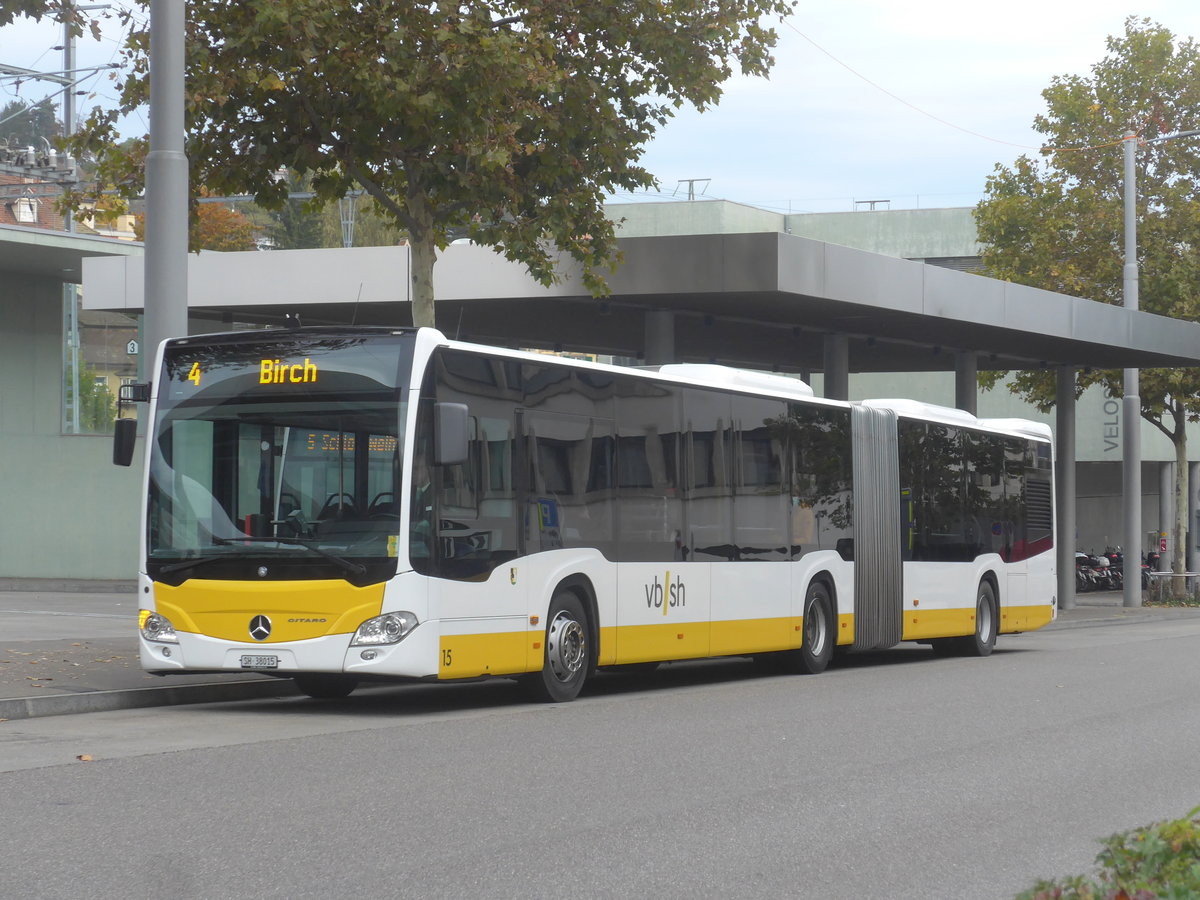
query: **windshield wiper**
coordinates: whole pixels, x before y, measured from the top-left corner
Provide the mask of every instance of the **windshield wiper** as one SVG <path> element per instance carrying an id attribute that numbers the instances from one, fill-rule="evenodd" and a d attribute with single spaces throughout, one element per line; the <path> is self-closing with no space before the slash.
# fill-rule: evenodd
<path id="1" fill-rule="evenodd" d="M 199 557 L 190 558 L 179 562 L 164 566 L 158 570 L 157 575 L 160 576 L 169 575 L 176 572 L 218 561 L 229 560 L 231 557 L 228 553 L 215 556 Z"/>
<path id="2" fill-rule="evenodd" d="M 366 574 L 367 570 L 364 566 L 329 552 L 315 545 L 315 541 L 308 539 L 289 537 L 254 537 L 248 536 L 231 539 L 213 536 L 213 542 L 222 545 L 235 545 L 248 542 L 263 543 L 276 543 L 300 546 L 310 551 L 330 560 L 349 573 L 360 577 Z"/>

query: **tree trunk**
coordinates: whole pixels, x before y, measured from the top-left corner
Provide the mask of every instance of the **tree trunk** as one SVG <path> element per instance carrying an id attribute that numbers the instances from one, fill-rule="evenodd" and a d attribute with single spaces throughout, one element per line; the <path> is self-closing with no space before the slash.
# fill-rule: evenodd
<path id="1" fill-rule="evenodd" d="M 1185 422 L 1180 424 L 1174 441 L 1176 461 L 1175 494 L 1175 512 L 1174 533 L 1172 537 L 1171 568 L 1175 576 L 1181 576 L 1186 570 L 1186 552 L 1188 536 L 1189 479 L 1187 445 Z M 1172 577 L 1172 597 L 1182 597 L 1186 592 L 1186 579 L 1181 577 Z"/>
<path id="2" fill-rule="evenodd" d="M 433 269 L 436 258 L 436 249 L 431 235 L 421 240 L 410 240 L 411 308 L 413 325 L 419 327 L 436 327 L 435 304 L 433 286 Z"/>
<path id="3" fill-rule="evenodd" d="M 436 327 L 435 301 L 433 283 L 433 270 L 436 259 L 436 246 L 433 225 L 433 215 L 427 197 L 410 183 L 407 199 L 408 213 L 412 223 L 409 236 L 410 250 L 410 299 L 413 325 L 419 327 Z"/>

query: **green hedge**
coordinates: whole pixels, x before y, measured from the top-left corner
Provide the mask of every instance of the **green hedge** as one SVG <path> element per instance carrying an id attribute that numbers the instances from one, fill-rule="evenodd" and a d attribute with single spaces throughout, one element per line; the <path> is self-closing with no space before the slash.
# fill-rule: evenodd
<path id="1" fill-rule="evenodd" d="M 1200 897 L 1200 807 L 1196 807 L 1183 819 L 1163 822 L 1111 836 L 1103 842 L 1104 848 L 1095 859 L 1100 870 L 1096 879 L 1078 876 L 1057 881 L 1041 881 L 1032 889 L 1019 895 L 1018 900 L 1193 900 Z"/>

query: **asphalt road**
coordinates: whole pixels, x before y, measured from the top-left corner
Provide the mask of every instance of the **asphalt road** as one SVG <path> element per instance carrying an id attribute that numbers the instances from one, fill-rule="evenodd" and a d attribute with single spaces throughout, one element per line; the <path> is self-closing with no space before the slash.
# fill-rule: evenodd
<path id="1" fill-rule="evenodd" d="M 913 645 L 844 663 L 818 677 L 763 676 L 741 661 L 671 666 L 648 678 L 602 676 L 575 704 L 527 705 L 507 683 L 374 688 L 337 703 L 289 698 L 0 722 L 0 896 L 7 897 L 555 897 L 1010 898 L 1040 877 L 1087 871 L 1105 834 L 1185 813 L 1200 803 L 1199 621 L 1191 619 L 1063 629 L 1004 638 L 990 660 L 940 659 Z"/>

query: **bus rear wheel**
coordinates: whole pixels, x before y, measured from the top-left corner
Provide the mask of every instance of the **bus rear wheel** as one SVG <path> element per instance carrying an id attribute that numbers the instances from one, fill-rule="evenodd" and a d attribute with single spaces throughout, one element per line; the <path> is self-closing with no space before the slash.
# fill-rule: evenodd
<path id="1" fill-rule="evenodd" d="M 965 656 L 986 657 L 990 655 L 995 646 L 998 630 L 998 607 L 994 588 L 989 581 L 984 580 L 979 583 L 976 602 L 974 635 L 936 639 L 929 641 L 936 656 Z"/>
<path id="2" fill-rule="evenodd" d="M 333 674 L 300 674 L 293 677 L 296 687 L 304 694 L 315 699 L 339 699 L 349 696 L 358 686 L 358 680 L 350 676 Z"/>
<path id="3" fill-rule="evenodd" d="M 566 702 L 578 697 L 592 665 L 592 649 L 589 637 L 589 625 L 582 601 L 572 591 L 559 591 L 554 596 L 550 606 L 544 643 L 544 663 L 541 671 L 526 677 L 524 684 L 532 698 L 545 702 Z"/>
<path id="4" fill-rule="evenodd" d="M 995 592 L 990 582 L 985 580 L 980 582 L 977 594 L 974 635 L 962 639 L 962 648 L 965 656 L 987 657 L 991 654 L 996 642 L 998 629 L 998 616 Z"/>

